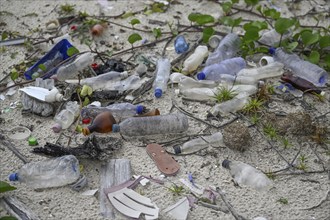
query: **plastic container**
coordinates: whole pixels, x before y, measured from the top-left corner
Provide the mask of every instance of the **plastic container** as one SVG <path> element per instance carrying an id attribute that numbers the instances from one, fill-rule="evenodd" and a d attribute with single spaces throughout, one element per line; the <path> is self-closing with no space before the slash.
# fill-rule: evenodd
<path id="1" fill-rule="evenodd" d="M 56 72 L 58 68 L 56 68 L 52 70 L 51 69 L 56 66 L 61 62 L 69 57 L 67 54 L 67 50 L 72 47 L 73 47 L 69 41 L 65 39 L 63 39 L 57 43 L 49 52 L 32 66 L 24 73 L 25 79 L 30 80 L 34 78 L 37 78 L 44 74 L 45 72 L 40 70 L 39 65 L 41 64 L 45 65 L 46 69 L 46 72 L 50 70 L 50 72 L 42 77 L 44 79 L 48 78 L 56 73 Z"/>
<path id="2" fill-rule="evenodd" d="M 227 169 L 228 169 L 231 175 L 234 179 L 236 183 L 245 185 L 249 186 L 259 191 L 265 190 L 269 188 L 272 184 L 272 183 L 265 174 L 253 167 L 249 165 L 239 161 L 231 161 L 226 159 L 222 162 L 222 166 Z"/>
<path id="3" fill-rule="evenodd" d="M 126 103 L 117 103 L 113 104 L 103 107 L 91 106 L 87 106 L 82 108 L 81 113 L 82 118 L 94 118 L 99 114 L 106 111 L 110 111 L 117 122 L 121 121 L 127 118 L 132 117 L 138 114 L 142 114 L 145 108 L 141 105 L 134 105 L 130 103 L 124 102 Z"/>
<path id="4" fill-rule="evenodd" d="M 57 88 L 55 87 L 51 90 L 39 87 L 29 86 L 30 87 L 25 87 L 18 90 L 23 92 L 29 96 L 39 100 L 43 102 L 46 102 L 51 103 L 59 101 L 63 101 L 64 99 L 63 95 L 59 92 Z"/>
<path id="5" fill-rule="evenodd" d="M 175 114 L 161 115 L 157 116 L 145 117 L 135 117 L 129 118 L 125 120 L 118 124 L 113 124 L 113 132 L 119 132 L 123 135 L 128 136 L 143 136 L 148 135 L 163 134 L 180 133 L 186 131 L 188 128 L 188 119 L 186 115 L 177 113 Z"/>
<path id="6" fill-rule="evenodd" d="M 215 81 L 207 80 L 198 81 L 192 78 L 188 77 L 183 79 L 178 83 L 178 86 L 181 91 L 182 90 L 192 88 L 215 88 L 220 83 L 213 82 Z"/>
<path id="7" fill-rule="evenodd" d="M 248 94 L 244 94 L 239 97 L 234 98 L 230 100 L 215 105 L 210 109 L 210 113 L 214 116 L 216 116 L 220 114 L 223 115 L 227 115 L 231 113 L 231 112 L 233 113 L 240 110 L 250 101 L 250 96 L 249 98 Z"/>
<path id="8" fill-rule="evenodd" d="M 195 50 L 193 54 L 188 57 L 184 62 L 183 65 L 182 73 L 186 75 L 187 75 L 193 72 L 202 64 L 204 60 L 208 55 L 209 54 L 207 46 L 198 46 Z"/>
<path id="9" fill-rule="evenodd" d="M 187 76 L 181 73 L 177 72 L 173 72 L 170 76 L 169 81 L 171 83 L 179 83 L 182 79 L 189 78 L 189 76 Z"/>
<path id="10" fill-rule="evenodd" d="M 205 65 L 208 66 L 214 64 L 219 63 L 224 60 L 235 57 L 240 47 L 241 41 L 238 35 L 234 33 L 231 33 L 227 35 L 220 41 L 220 43 L 213 53 L 210 54 L 207 59 Z"/>
<path id="11" fill-rule="evenodd" d="M 283 74 L 284 70 L 283 68 L 284 66 L 283 64 L 278 62 L 273 62 L 275 63 L 271 63 L 265 66 L 259 67 L 257 68 L 243 69 L 237 73 L 238 78 L 239 77 L 244 76 L 248 77 L 252 77 L 256 80 L 258 80 L 275 77 L 281 76 Z"/>
<path id="12" fill-rule="evenodd" d="M 105 89 L 110 85 L 116 81 L 118 81 L 124 79 L 128 77 L 128 73 L 126 71 L 122 72 L 111 71 L 107 73 L 106 73 L 93 77 L 82 79 L 81 78 L 80 83 L 82 85 L 87 85 L 91 87 L 94 91 L 96 90 L 100 90 Z M 68 79 L 70 80 L 65 80 L 65 82 L 70 83 L 78 84 L 79 82 L 79 80 L 71 79 L 72 80 Z"/>
<path id="13" fill-rule="evenodd" d="M 56 76 L 57 80 L 61 81 L 65 81 L 67 79 L 72 79 L 78 76 L 79 72 L 91 65 L 93 62 L 94 58 L 92 54 L 93 53 L 88 52 L 78 56 L 74 61 L 70 62 L 59 67 L 57 71 L 56 72 Z"/>
<path id="14" fill-rule="evenodd" d="M 328 77 L 328 73 L 323 69 L 318 66 L 307 61 L 302 60 L 300 57 L 295 54 L 289 54 L 285 52 L 284 52 L 282 48 L 276 48 L 278 49 L 270 48 L 270 53 L 274 55 L 273 56 L 274 60 L 282 63 L 286 66 L 284 67 L 291 69 L 294 74 L 309 81 L 318 87 L 323 86 L 327 83 Z"/>
<path id="15" fill-rule="evenodd" d="M 63 129 L 66 129 L 70 127 L 70 126 L 74 121 L 77 116 L 78 118 L 78 116 L 80 112 L 80 107 L 77 101 L 71 102 L 73 101 L 70 101 L 66 104 L 65 109 L 61 110 L 54 118 L 55 123 L 52 128 L 54 132 L 58 133 L 59 132 Z"/>
<path id="16" fill-rule="evenodd" d="M 189 49 L 189 45 L 186 41 L 183 35 L 178 35 L 174 42 L 174 44 L 175 50 L 177 54 L 181 54 L 185 52 Z"/>
<path id="17" fill-rule="evenodd" d="M 173 147 L 175 154 L 185 155 L 186 154 L 191 154 L 197 152 L 210 146 L 215 147 L 221 147 L 219 146 L 223 145 L 223 137 L 221 132 L 217 132 L 209 136 L 203 136 L 186 142 L 181 146 L 175 146 Z"/>
<path id="18" fill-rule="evenodd" d="M 234 84 L 241 84 L 252 85 L 256 85 L 260 82 L 259 80 L 254 78 L 255 77 L 245 76 L 237 76 L 226 74 L 221 74 L 219 78 L 219 79 L 221 83 Z"/>
<path id="19" fill-rule="evenodd" d="M 171 67 L 170 61 L 169 60 L 165 58 L 162 58 L 157 61 L 157 66 L 155 75 L 155 79 L 153 85 L 154 90 L 154 94 L 156 98 L 160 98 L 162 96 L 163 92 L 165 92 L 167 88 L 167 83 L 169 79 Z"/>
<path id="20" fill-rule="evenodd" d="M 31 187 L 35 189 L 44 188 L 57 187 L 67 185 L 73 183 L 79 179 L 80 173 L 79 166 L 79 162 L 75 156 L 71 155 L 66 155 L 66 156 L 55 158 L 37 162 L 27 163 L 16 172 L 9 175 L 9 181 L 16 181 L 23 182 Z"/>
<path id="21" fill-rule="evenodd" d="M 92 124 L 85 128 L 83 128 L 82 133 L 86 136 L 93 132 L 104 133 L 108 133 L 112 131 L 112 128 L 113 124 L 116 124 L 116 121 L 110 111 L 104 111 L 106 112 L 102 112 L 96 116 L 92 123 Z"/>
<path id="22" fill-rule="evenodd" d="M 240 57 L 234 57 L 236 58 L 227 59 L 219 63 L 214 64 L 206 66 L 203 70 L 203 71 L 197 74 L 197 79 L 202 80 L 207 79 L 209 80 L 220 81 L 220 77 L 222 73 L 223 74 L 235 75 L 241 70 L 246 67 L 246 63 L 244 59 Z"/>
<path id="23" fill-rule="evenodd" d="M 103 89 L 106 90 L 118 91 L 120 93 L 121 93 L 125 91 L 134 90 L 140 87 L 141 85 L 141 79 L 138 75 L 134 74 L 135 75 L 132 75 L 123 80 L 117 81 L 114 82 L 106 86 L 107 87 Z"/>
<path id="24" fill-rule="evenodd" d="M 216 91 L 216 89 L 206 88 L 202 87 L 204 88 L 194 88 L 180 89 L 179 93 L 183 96 L 183 98 L 190 100 L 199 101 L 215 101 L 215 98 L 214 98 Z"/>

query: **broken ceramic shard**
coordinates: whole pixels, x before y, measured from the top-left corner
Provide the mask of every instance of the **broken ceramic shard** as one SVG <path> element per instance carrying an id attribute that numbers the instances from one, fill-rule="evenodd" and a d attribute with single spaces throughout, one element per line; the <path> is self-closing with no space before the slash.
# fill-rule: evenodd
<path id="1" fill-rule="evenodd" d="M 171 206 L 170 206 L 163 211 L 172 219 L 179 220 L 186 220 L 188 215 L 189 209 L 189 202 L 187 198 L 188 197 L 183 197 L 185 198 L 180 199 L 177 203 Z"/>

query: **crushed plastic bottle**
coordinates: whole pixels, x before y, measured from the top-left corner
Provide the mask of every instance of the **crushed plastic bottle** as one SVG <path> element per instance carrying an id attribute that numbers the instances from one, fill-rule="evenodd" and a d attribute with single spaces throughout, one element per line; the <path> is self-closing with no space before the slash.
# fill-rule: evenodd
<path id="1" fill-rule="evenodd" d="M 87 85 L 91 87 L 94 91 L 98 90 L 102 90 L 108 88 L 109 86 L 110 85 L 117 81 L 124 79 L 128 77 L 128 73 L 126 71 L 122 72 L 111 71 L 111 72 L 106 73 L 93 77 L 82 79 L 80 80 L 80 84 L 83 85 Z M 78 84 L 79 82 L 79 80 L 73 79 L 69 79 L 67 80 L 64 81 L 68 83 Z"/>
<path id="2" fill-rule="evenodd" d="M 169 79 L 171 69 L 171 65 L 169 60 L 165 58 L 162 58 L 157 61 L 157 66 L 155 75 L 155 79 L 153 85 L 154 90 L 154 94 L 156 98 L 160 98 L 162 96 L 163 92 L 165 92 L 167 88 L 167 83 Z"/>
<path id="3" fill-rule="evenodd" d="M 191 154 L 197 152 L 210 146 L 215 147 L 221 147 L 219 146 L 223 145 L 223 137 L 221 132 L 219 132 L 212 134 L 213 135 L 199 137 L 186 142 L 181 146 L 175 146 L 173 147 L 175 154 L 185 155 L 187 154 Z"/>
<path id="4" fill-rule="evenodd" d="M 237 74 L 238 77 L 244 76 L 248 77 L 252 77 L 256 80 L 260 80 L 268 78 L 276 77 L 281 76 L 284 72 L 284 68 L 283 70 L 284 65 L 283 64 L 278 62 L 274 62 L 262 67 L 254 68 L 247 69 L 247 68 L 240 70 Z"/>
<path id="5" fill-rule="evenodd" d="M 37 162 L 27 163 L 16 172 L 9 175 L 9 181 L 17 181 L 22 182 L 35 189 L 44 188 L 57 187 L 67 185 L 73 183 L 77 181 L 80 175 L 79 162 L 75 156 L 71 155 L 68 155 L 60 157 Z"/>
<path id="6" fill-rule="evenodd" d="M 115 119 L 110 111 L 104 111 L 106 112 L 102 112 L 96 116 L 92 123 L 92 124 L 85 128 L 83 128 L 82 133 L 86 136 L 94 132 L 103 133 L 107 133 L 112 132 L 113 128 L 113 124 L 116 124 L 116 120 Z"/>
<path id="7" fill-rule="evenodd" d="M 207 59 L 205 65 L 208 66 L 214 64 L 219 63 L 224 60 L 235 57 L 240 47 L 241 41 L 238 35 L 234 33 L 230 33 L 225 36 L 220 42 L 220 43 L 213 53 L 210 54 Z"/>
<path id="8" fill-rule="evenodd" d="M 183 98 L 190 100 L 199 101 L 215 101 L 215 98 L 216 88 L 207 88 L 204 87 L 200 88 L 194 88 L 180 89 L 179 93 L 183 96 Z"/>
<path id="9" fill-rule="evenodd" d="M 309 81 L 318 87 L 324 86 L 327 82 L 328 78 L 328 74 L 325 70 L 318 66 L 307 61 L 301 59 L 298 55 L 294 54 L 289 54 L 285 52 L 282 48 L 276 48 L 278 49 L 271 48 L 270 51 L 274 58 L 274 60 L 280 62 L 284 64 L 286 68 L 289 68 L 296 75 Z"/>
<path id="10" fill-rule="evenodd" d="M 246 67 L 246 63 L 244 59 L 240 57 L 237 57 L 233 58 L 227 59 L 219 63 L 213 64 L 205 67 L 202 72 L 201 72 L 197 74 L 197 78 L 200 80 L 208 79 L 209 80 L 220 81 L 220 76 L 223 74 L 235 75 L 241 70 Z"/>
<path id="11" fill-rule="evenodd" d="M 135 75 L 132 75 L 123 80 L 113 82 L 113 83 L 109 85 L 104 89 L 107 90 L 117 91 L 120 93 L 131 90 L 134 90 L 140 87 L 141 85 L 141 79 L 138 75 L 134 74 Z"/>
<path id="12" fill-rule="evenodd" d="M 216 116 L 220 114 L 223 115 L 227 115 L 232 112 L 233 113 L 240 110 L 250 101 L 250 97 L 246 94 L 245 93 L 243 97 L 243 94 L 242 97 L 236 97 L 230 100 L 228 100 L 219 104 L 214 105 L 210 110 L 210 113 L 214 116 Z"/>
<path id="13" fill-rule="evenodd" d="M 70 126 L 74 121 L 77 116 L 78 118 L 78 116 L 80 112 L 80 107 L 77 101 L 71 102 L 73 101 L 70 101 L 66 104 L 65 109 L 61 110 L 54 118 L 55 123 L 56 122 L 52 127 L 53 131 L 57 133 L 61 131 L 62 129 L 66 129 L 70 127 Z"/>
<path id="14" fill-rule="evenodd" d="M 239 161 L 231 161 L 226 159 L 222 162 L 222 166 L 227 169 L 228 169 L 231 175 L 234 179 L 236 183 L 245 185 L 249 186 L 259 191 L 265 190 L 269 188 L 272 184 L 272 183 L 265 174 L 253 167 L 252 166 Z"/>
<path id="15" fill-rule="evenodd" d="M 174 42 L 174 44 L 175 50 L 177 54 L 181 54 L 185 52 L 189 49 L 189 45 L 186 41 L 183 35 L 178 35 Z"/>
<path id="16" fill-rule="evenodd" d="M 117 122 L 121 121 L 127 118 L 132 117 L 136 115 L 142 114 L 145 108 L 144 106 L 140 105 L 134 105 L 130 103 L 124 102 L 126 103 L 117 103 L 113 104 L 103 107 L 91 106 L 87 106 L 82 108 L 81 113 L 82 118 L 94 118 L 99 114 L 106 111 L 110 111 Z"/>
<path id="17" fill-rule="evenodd" d="M 183 78 L 178 84 L 179 89 L 182 90 L 190 88 L 214 88 L 220 84 L 215 82 L 216 81 L 209 80 L 205 80 L 199 81 L 194 79 L 190 77 L 186 77 L 188 78 Z"/>
<path id="18" fill-rule="evenodd" d="M 204 60 L 208 55 L 209 54 L 207 46 L 198 46 L 195 50 L 193 54 L 191 55 L 184 61 L 183 66 L 182 73 L 186 75 L 190 74 L 191 73 L 196 70 L 202 64 Z"/>
<path id="19" fill-rule="evenodd" d="M 113 132 L 119 132 L 123 135 L 128 136 L 140 136 L 160 134 L 182 133 L 188 129 L 188 119 L 186 115 L 177 113 L 175 114 L 161 115 L 157 116 L 147 117 L 135 117 L 129 118 L 125 120 L 118 124 L 114 124 L 112 128 Z"/>
<path id="20" fill-rule="evenodd" d="M 65 81 L 67 79 L 72 79 L 78 76 L 79 72 L 91 65 L 93 62 L 94 58 L 92 54 L 93 53 L 87 52 L 89 53 L 85 53 L 79 56 L 73 61 L 58 68 L 56 75 L 57 80 L 61 81 Z"/>

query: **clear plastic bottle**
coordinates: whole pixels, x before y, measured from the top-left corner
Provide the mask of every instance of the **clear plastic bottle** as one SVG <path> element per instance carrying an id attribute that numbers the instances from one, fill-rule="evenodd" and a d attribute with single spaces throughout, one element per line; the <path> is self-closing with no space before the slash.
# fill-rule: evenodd
<path id="1" fill-rule="evenodd" d="M 74 61 L 60 67 L 58 69 L 56 73 L 56 77 L 59 81 L 63 81 L 67 79 L 72 79 L 76 77 L 79 73 L 79 71 L 81 71 L 90 65 L 91 65 L 94 59 L 92 53 L 88 52 L 89 53 L 85 53 L 77 57 Z"/>
<path id="2" fill-rule="evenodd" d="M 182 79 L 189 78 L 190 78 L 190 77 L 178 72 L 174 72 L 170 75 L 169 82 L 172 83 L 179 83 Z"/>
<path id="3" fill-rule="evenodd" d="M 180 93 L 185 99 L 199 101 L 215 101 L 215 99 L 214 97 L 216 93 L 216 89 L 206 88 L 202 87 L 204 88 L 194 88 L 180 89 Z"/>
<path id="4" fill-rule="evenodd" d="M 75 156 L 71 155 L 68 155 L 60 157 L 37 162 L 27 163 L 16 172 L 9 175 L 9 181 L 16 181 L 23 182 L 31 187 L 35 189 L 44 188 L 57 187 L 67 185 L 73 183 L 79 179 L 80 173 L 79 166 L 79 162 Z"/>
<path id="5" fill-rule="evenodd" d="M 129 118 L 125 120 L 118 124 L 114 124 L 112 128 L 113 132 L 119 132 L 123 135 L 128 136 L 140 136 L 160 134 L 164 134 L 179 133 L 183 132 L 187 130 L 189 125 L 188 123 L 188 119 L 186 115 L 182 114 L 174 113 L 176 114 L 161 115 L 157 116 L 145 117 L 135 117 Z"/>
<path id="6" fill-rule="evenodd" d="M 213 53 L 209 54 L 205 64 L 207 66 L 214 64 L 219 63 L 222 61 L 236 56 L 236 55 L 239 50 L 241 41 L 238 35 L 234 33 L 230 33 L 225 36 L 220 42 L 220 43 Z"/>
<path id="7" fill-rule="evenodd" d="M 108 90 L 117 91 L 121 93 L 122 92 L 130 90 L 134 90 L 140 87 L 141 85 L 141 78 L 139 77 L 140 76 L 135 74 L 133 75 L 132 75 L 123 80 L 117 81 L 114 82 L 108 85 L 107 86 L 104 90 Z"/>
<path id="8" fill-rule="evenodd" d="M 265 174 L 248 164 L 238 161 L 231 161 L 226 159 L 222 162 L 222 166 L 227 169 L 228 169 L 231 175 L 234 179 L 236 183 L 246 185 L 251 187 L 259 191 L 265 190 L 269 188 L 272 184 L 272 183 Z"/>
<path id="9" fill-rule="evenodd" d="M 199 151 L 210 146 L 215 147 L 221 147 L 219 146 L 223 145 L 223 137 L 221 132 L 219 132 L 212 134 L 213 135 L 199 137 L 186 142 L 181 146 L 175 146 L 173 147 L 175 154 L 179 154 L 183 155 L 187 154 L 191 154 Z"/>
<path id="10" fill-rule="evenodd" d="M 180 54 L 185 52 L 189 49 L 189 45 L 186 41 L 183 35 L 178 35 L 174 42 L 174 44 L 175 50 L 177 54 Z"/>
<path id="11" fill-rule="evenodd" d="M 110 111 L 117 122 L 121 121 L 127 118 L 132 117 L 138 114 L 142 114 L 145 108 L 141 105 L 134 105 L 130 103 L 125 102 L 123 103 L 117 103 L 113 104 L 103 107 L 91 106 L 87 106 L 82 108 L 81 113 L 82 118 L 94 118 L 99 114 L 106 111 Z"/>
<path id="12" fill-rule="evenodd" d="M 241 94 L 241 96 L 233 98 L 233 99 L 215 105 L 210 109 L 210 113 L 214 116 L 216 116 L 220 114 L 223 115 L 227 115 L 232 112 L 233 113 L 240 110 L 250 101 L 250 96 L 249 98 L 248 94 Z"/>
<path id="13" fill-rule="evenodd" d="M 240 57 L 237 57 L 233 58 L 227 59 L 219 63 L 214 64 L 206 66 L 203 70 L 203 71 L 197 74 L 197 78 L 200 80 L 208 79 L 209 80 L 220 81 L 220 75 L 223 74 L 235 75 L 241 70 L 246 67 L 246 63 L 244 59 Z"/>
<path id="14" fill-rule="evenodd" d="M 245 76 L 252 77 L 256 80 L 258 80 L 275 77 L 281 76 L 283 74 L 284 70 L 283 68 L 284 66 L 283 64 L 278 62 L 274 62 L 262 67 L 254 68 L 247 69 L 247 68 L 240 70 L 237 74 L 238 77 Z"/>
<path id="15" fill-rule="evenodd" d="M 124 79 L 128 77 L 128 75 L 127 71 L 121 72 L 111 71 L 107 73 L 106 73 L 93 77 L 82 79 L 80 80 L 80 84 L 83 85 L 87 85 L 91 87 L 94 91 L 97 90 L 99 90 L 107 88 L 108 85 L 120 80 Z M 79 80 L 73 79 L 67 79 L 69 80 L 65 80 L 65 82 L 70 83 L 78 84 L 79 82 Z"/>
<path id="16" fill-rule="evenodd" d="M 240 84 L 253 85 L 257 85 L 259 82 L 259 80 L 254 78 L 255 77 L 245 76 L 237 76 L 226 74 L 221 74 L 219 78 L 220 82 L 230 84 Z"/>
<path id="17" fill-rule="evenodd" d="M 63 129 L 67 129 L 74 121 L 77 116 L 78 118 L 78 116 L 80 112 L 80 107 L 77 101 L 71 102 L 73 101 L 69 101 L 66 105 L 65 109 L 61 110 L 54 118 L 55 123 L 52 128 L 55 133 L 59 132 Z"/>
<path id="18" fill-rule="evenodd" d="M 219 84 L 211 80 L 206 80 L 198 81 L 190 77 L 188 77 L 181 80 L 178 85 L 179 89 L 182 90 L 190 88 L 215 88 Z"/>
<path id="19" fill-rule="evenodd" d="M 279 33 L 278 34 L 274 28 L 263 33 L 258 41 L 263 44 L 271 46 L 276 46 L 279 42 L 281 39 L 281 35 Z M 283 40 L 287 38 L 292 34 L 289 31 L 282 36 L 282 40 Z"/>
<path id="20" fill-rule="evenodd" d="M 171 65 L 169 60 L 165 58 L 162 58 L 157 61 L 157 66 L 155 75 L 155 79 L 153 85 L 154 90 L 154 94 L 156 98 L 160 98 L 162 96 L 163 92 L 165 92 L 167 88 L 167 83 L 169 79 L 171 69 Z"/>
<path id="21" fill-rule="evenodd" d="M 298 76 L 307 80 L 314 84 L 316 86 L 324 86 L 327 82 L 328 78 L 328 74 L 325 70 L 318 66 L 307 61 L 303 60 L 298 56 L 295 54 L 289 54 L 285 52 L 282 48 L 278 48 L 274 50 L 274 48 L 271 48 L 270 51 L 273 54 L 274 60 L 282 63 L 286 66 L 284 67 L 291 69 L 294 74 L 298 75 Z"/>
<path id="22" fill-rule="evenodd" d="M 195 50 L 193 54 L 191 55 L 184 61 L 183 66 L 182 73 L 186 75 L 187 75 L 196 70 L 202 64 L 204 60 L 208 55 L 209 54 L 207 46 L 198 46 Z"/>

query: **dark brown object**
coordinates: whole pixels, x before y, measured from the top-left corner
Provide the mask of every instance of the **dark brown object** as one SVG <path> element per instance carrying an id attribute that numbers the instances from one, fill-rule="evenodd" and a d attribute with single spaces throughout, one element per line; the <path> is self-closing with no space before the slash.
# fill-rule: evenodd
<path id="1" fill-rule="evenodd" d="M 292 74 L 288 73 L 289 74 L 285 74 L 281 77 L 281 81 L 282 80 L 289 83 L 294 87 L 304 92 L 308 92 L 320 94 L 323 91 L 319 89 L 314 85 L 314 84 L 302 78 Z"/>
<path id="2" fill-rule="evenodd" d="M 90 124 L 87 128 L 83 128 L 82 133 L 86 136 L 93 132 L 103 133 L 107 133 L 112 131 L 112 125 L 115 124 L 116 124 L 116 122 L 113 116 L 110 111 L 105 111 L 96 116 L 91 125 Z"/>
<path id="3" fill-rule="evenodd" d="M 180 169 L 180 165 L 167 153 L 161 145 L 157 144 L 149 144 L 148 146 L 147 144 L 146 150 L 149 155 L 154 161 L 161 172 L 166 175 L 169 176 L 175 175 L 179 170 Z"/>
<path id="4" fill-rule="evenodd" d="M 150 110 L 150 111 L 140 115 L 135 116 L 137 117 L 142 117 L 151 116 L 155 116 L 160 115 L 160 111 L 156 108 L 157 109 Z"/>

